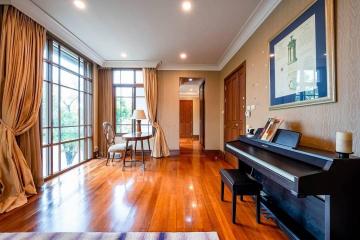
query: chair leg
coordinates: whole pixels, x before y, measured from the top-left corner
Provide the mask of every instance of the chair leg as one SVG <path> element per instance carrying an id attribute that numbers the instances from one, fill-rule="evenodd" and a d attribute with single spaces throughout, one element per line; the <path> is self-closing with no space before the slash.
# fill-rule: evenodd
<path id="1" fill-rule="evenodd" d="M 106 166 L 108 166 L 108 163 L 110 159 L 110 153 L 108 151 L 107 156 Z"/>
<path id="2" fill-rule="evenodd" d="M 261 220 L 260 205 L 260 194 L 257 194 L 256 197 L 256 220 L 259 225 L 261 222 L 260 218 Z"/>
<path id="3" fill-rule="evenodd" d="M 240 200 L 243 201 L 243 195 L 240 195 Z"/>
<path id="4" fill-rule="evenodd" d="M 112 157 L 111 162 L 113 162 L 114 161 L 115 153 L 114 151 L 112 154 Z"/>
<path id="5" fill-rule="evenodd" d="M 236 222 L 236 195 L 233 191 L 232 196 L 232 223 L 235 224 Z"/>
<path id="6" fill-rule="evenodd" d="M 221 201 L 224 201 L 224 183 L 225 182 L 221 181 Z"/>

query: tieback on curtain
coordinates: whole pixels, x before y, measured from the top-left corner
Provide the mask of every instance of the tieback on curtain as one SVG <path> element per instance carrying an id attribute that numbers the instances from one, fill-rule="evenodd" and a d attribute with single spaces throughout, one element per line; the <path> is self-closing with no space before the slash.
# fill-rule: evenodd
<path id="1" fill-rule="evenodd" d="M 0 127 L 2 124 L 3 127 L 14 135 L 15 135 L 15 132 L 13 128 L 12 128 L 6 123 L 1 119 L 0 120 Z"/>

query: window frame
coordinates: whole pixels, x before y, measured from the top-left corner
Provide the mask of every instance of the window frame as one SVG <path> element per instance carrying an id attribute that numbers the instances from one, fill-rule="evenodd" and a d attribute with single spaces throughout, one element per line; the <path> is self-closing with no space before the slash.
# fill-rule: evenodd
<path id="1" fill-rule="evenodd" d="M 136 108 L 136 98 L 137 100 L 136 92 L 136 88 L 144 88 L 144 83 L 136 83 L 136 72 L 139 71 L 144 71 L 140 68 L 113 68 L 112 71 L 112 76 L 113 106 L 113 117 L 115 136 L 120 136 L 125 134 L 127 133 L 117 132 L 117 126 L 126 125 L 130 125 L 130 124 L 117 124 L 116 113 L 116 98 L 117 100 L 116 92 L 116 88 L 132 88 L 132 97 L 131 95 L 132 103 L 132 108 L 131 115 Z M 134 80 L 133 84 L 125 83 L 127 84 L 118 83 L 114 83 L 115 76 L 115 71 L 133 71 L 134 79 Z M 135 119 L 131 119 L 131 128 L 131 132 L 135 132 L 136 126 L 136 121 Z M 147 124 L 141 124 L 143 127 L 143 125 L 147 125 L 148 127 L 148 131 L 152 131 L 153 133 L 154 129 L 150 126 L 152 125 L 148 122 Z M 145 95 L 144 98 L 145 100 Z"/>
<path id="2" fill-rule="evenodd" d="M 94 140 L 94 123 L 93 108 L 94 104 L 93 81 L 93 63 L 87 58 L 51 34 L 47 34 L 46 39 L 46 43 L 44 51 L 43 66 L 44 70 L 43 75 L 43 85 L 46 81 L 47 87 L 46 89 L 47 93 L 47 114 L 45 115 L 47 120 L 47 125 L 43 127 L 43 103 L 41 104 L 40 113 L 40 129 L 41 147 L 42 161 L 44 161 L 44 153 L 46 153 L 46 166 L 43 166 L 42 173 L 45 180 L 52 178 L 75 167 L 80 165 L 93 158 Z M 77 92 L 78 116 L 76 125 L 62 125 L 61 120 L 61 94 L 64 88 Z M 61 159 L 62 145 L 73 142 L 78 143 L 78 159 L 73 159 L 74 163 L 63 168 Z M 61 64 L 61 47 L 76 55 L 78 73 L 66 67 Z M 64 85 L 61 81 L 61 74 L 62 70 L 75 76 L 78 82 L 77 88 Z M 77 137 L 69 140 L 62 140 L 61 132 L 65 128 L 72 128 L 77 128 Z M 53 62 L 54 43 L 58 44 L 58 62 Z M 57 88 L 57 98 L 58 104 L 54 109 L 53 99 L 53 89 L 55 85 Z M 55 82 L 53 79 L 53 67 L 58 69 L 57 77 L 59 81 Z M 46 130 L 47 136 L 47 143 L 43 143 L 43 130 Z M 54 124 L 54 110 L 56 108 L 58 121 L 57 124 Z M 58 138 L 55 142 L 53 137 L 54 129 L 58 131 Z M 54 164 L 54 154 L 58 154 L 58 162 Z M 58 148 L 58 153 L 54 153 L 54 146 Z M 81 142 L 83 142 L 83 154 L 81 151 Z M 81 81 L 83 81 L 83 86 L 81 90 Z M 83 72 L 80 70 L 83 63 Z M 83 118 L 81 123 L 81 113 Z M 53 166 L 57 163 L 57 167 Z M 57 169 L 56 173 L 53 169 Z"/>

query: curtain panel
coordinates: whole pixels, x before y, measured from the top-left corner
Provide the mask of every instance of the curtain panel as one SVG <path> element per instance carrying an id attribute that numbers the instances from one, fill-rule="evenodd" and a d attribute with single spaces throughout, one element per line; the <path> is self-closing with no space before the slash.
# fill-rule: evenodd
<path id="1" fill-rule="evenodd" d="M 0 213 L 7 212 L 28 202 L 26 197 L 37 193 L 31 171 L 22 151 L 17 142 L 16 137 L 28 132 L 38 122 L 42 93 L 43 69 L 43 50 L 45 41 L 46 33 L 44 28 L 14 8 L 9 6 L 5 6 L 3 12 L 0 46 L 0 100 L 1 98 L 0 110 Z M 37 156 L 33 161 L 41 161 L 41 157 Z M 38 141 L 40 145 L 40 139 L 32 139 L 32 141 Z"/>
<path id="2" fill-rule="evenodd" d="M 157 109 L 158 90 L 157 87 L 157 69 L 144 68 L 143 70 L 144 80 L 144 84 L 145 98 L 148 111 L 148 117 L 150 122 L 155 129 L 154 143 L 152 153 L 152 157 L 158 158 L 165 157 L 170 155 L 169 149 L 164 132 L 159 124 L 156 119 Z"/>
<path id="3" fill-rule="evenodd" d="M 107 147 L 102 125 L 104 121 L 105 122 L 110 122 L 114 127 L 114 121 L 113 123 L 114 115 L 114 106 L 113 101 L 114 103 L 113 92 L 113 86 L 112 69 L 99 69 L 98 74 L 98 130 L 99 152 L 102 157 L 107 157 Z"/>

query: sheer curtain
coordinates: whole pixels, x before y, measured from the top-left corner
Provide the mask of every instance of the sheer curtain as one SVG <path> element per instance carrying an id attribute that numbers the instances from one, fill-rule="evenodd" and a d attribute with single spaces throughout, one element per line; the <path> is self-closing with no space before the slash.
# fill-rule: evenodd
<path id="1" fill-rule="evenodd" d="M 98 124 L 99 124 L 98 128 L 99 152 L 103 157 L 107 157 L 107 149 L 106 140 L 103 133 L 102 122 L 110 122 L 114 127 L 113 119 L 114 115 L 113 110 L 114 112 L 113 100 L 114 102 L 113 95 L 113 88 L 112 69 L 99 69 L 98 74 L 98 97 L 99 101 L 98 102 Z"/>
<path id="2" fill-rule="evenodd" d="M 36 194 L 36 190 L 31 171 L 22 151 L 19 146 L 16 140 L 16 136 L 20 136 L 27 132 L 38 122 L 40 105 L 41 105 L 43 73 L 43 50 L 45 41 L 46 33 L 44 28 L 14 8 L 6 5 L 3 10 L 3 16 L 1 26 L 0 57 L 0 139 L 1 143 L 0 148 L 0 213 L 7 212 L 26 203 L 28 195 Z M 41 157 L 37 156 L 34 161 L 41 161 Z M 31 140 L 40 143 L 40 137 L 36 139 Z M 34 151 L 34 154 L 38 155 L 41 151 Z"/>
<path id="3" fill-rule="evenodd" d="M 152 152 L 152 156 L 156 158 L 169 156 L 170 154 L 165 135 L 161 127 L 157 121 L 156 117 L 157 109 L 157 73 L 156 69 L 145 68 L 143 70 L 144 80 L 144 84 L 145 98 L 149 116 L 149 120 L 153 127 L 156 129 L 154 139 L 154 144 Z"/>

